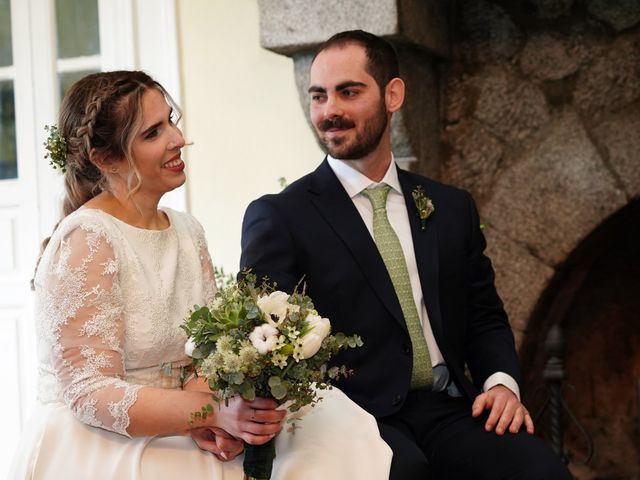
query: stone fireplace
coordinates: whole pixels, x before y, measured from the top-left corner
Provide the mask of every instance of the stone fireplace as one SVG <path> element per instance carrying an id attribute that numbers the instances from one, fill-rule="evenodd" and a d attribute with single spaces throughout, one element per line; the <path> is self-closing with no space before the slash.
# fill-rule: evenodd
<path id="1" fill-rule="evenodd" d="M 564 333 L 566 382 L 564 395 L 568 406 L 594 439 L 594 456 L 586 467 L 573 466 L 577 478 L 640 478 L 640 121 L 640 0 L 327 0 L 319 3 L 311 0 L 260 1 L 262 46 L 293 58 L 302 103 L 306 109 L 307 72 L 313 47 L 337 31 L 361 28 L 386 37 L 396 45 L 409 92 L 407 106 L 394 122 L 394 152 L 407 161 L 410 169 L 469 190 L 476 198 L 495 271 L 497 285 L 509 315 L 527 378 L 525 392 L 531 394 L 540 382 L 545 359 L 543 344 L 550 327 L 557 323 Z M 564 438 L 566 450 L 577 460 L 585 449 L 577 430 L 568 424 Z"/>
<path id="2" fill-rule="evenodd" d="M 586 466 L 577 468 L 581 478 L 634 479 L 640 474 L 640 294 L 640 200 L 636 199 L 603 223 L 585 239 L 558 269 L 542 296 L 530 320 L 520 351 L 523 364 L 528 366 L 525 386 L 532 411 L 539 411 L 544 397 L 534 394 L 543 383 L 542 374 L 546 358 L 542 345 L 550 325 L 560 325 L 564 338 L 564 367 L 566 379 L 563 392 L 567 405 L 593 440 L 593 457 Z M 588 453 L 585 438 L 569 415 L 563 415 L 565 452 L 577 463 Z M 538 427 L 543 436 L 549 436 L 548 416 L 540 419 Z"/>

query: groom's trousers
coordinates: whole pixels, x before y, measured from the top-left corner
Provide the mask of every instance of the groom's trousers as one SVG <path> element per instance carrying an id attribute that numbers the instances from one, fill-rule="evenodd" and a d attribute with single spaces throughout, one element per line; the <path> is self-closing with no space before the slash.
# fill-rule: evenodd
<path id="1" fill-rule="evenodd" d="M 410 392 L 401 410 L 391 416 L 378 419 L 381 435 L 394 451 L 390 480 L 507 480 L 571 480 L 571 475 L 561 460 L 540 438 L 529 434 L 523 428 L 518 434 L 506 433 L 501 436 L 492 431 L 487 433 L 484 428 L 488 412 L 477 418 L 471 417 L 471 403 L 464 397 L 451 397 L 445 392 L 437 393 L 424 390 Z"/>

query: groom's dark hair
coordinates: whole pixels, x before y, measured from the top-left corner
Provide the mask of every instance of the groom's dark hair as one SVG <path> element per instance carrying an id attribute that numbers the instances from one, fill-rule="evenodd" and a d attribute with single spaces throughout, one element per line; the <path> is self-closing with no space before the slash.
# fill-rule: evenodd
<path id="1" fill-rule="evenodd" d="M 368 32 L 361 30 L 351 30 L 335 34 L 319 46 L 314 56 L 313 61 L 323 51 L 332 48 L 342 48 L 348 45 L 354 44 L 362 46 L 364 48 L 367 58 L 366 70 L 375 80 L 382 92 L 391 79 L 399 77 L 399 66 L 396 52 L 393 46 L 388 42 L 382 38 Z"/>

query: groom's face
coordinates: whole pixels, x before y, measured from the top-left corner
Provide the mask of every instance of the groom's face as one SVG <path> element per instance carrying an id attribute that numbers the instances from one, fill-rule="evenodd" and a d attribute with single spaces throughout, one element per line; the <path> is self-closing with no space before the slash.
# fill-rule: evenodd
<path id="1" fill-rule="evenodd" d="M 310 99 L 310 117 L 320 142 L 324 144 L 332 157 L 345 160 L 362 158 L 375 150 L 387 128 L 389 118 L 384 99 L 375 80 L 365 69 L 367 60 L 364 48 L 355 43 L 340 47 L 333 47 L 319 53 L 311 66 L 309 91 Z"/>

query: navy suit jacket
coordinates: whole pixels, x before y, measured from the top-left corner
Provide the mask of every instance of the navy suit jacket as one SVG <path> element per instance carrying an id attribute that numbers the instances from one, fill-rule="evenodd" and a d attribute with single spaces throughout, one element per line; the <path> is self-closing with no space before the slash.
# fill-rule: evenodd
<path id="1" fill-rule="evenodd" d="M 378 418 L 394 414 L 401 406 L 409 390 L 412 364 L 411 342 L 392 283 L 376 245 L 352 201 L 325 160 L 315 171 L 292 184 L 279 194 L 263 196 L 249 205 L 243 221 L 241 268 L 251 268 L 259 279 L 264 276 L 278 283 L 279 289 L 291 292 L 303 277 L 309 294 L 320 314 L 330 319 L 333 331 L 361 335 L 365 346 L 339 354 L 335 359 L 336 364 L 345 364 L 356 373 L 337 385 L 353 400 Z M 485 243 L 475 205 L 470 195 L 466 192 L 399 169 L 398 175 L 407 206 L 418 269 L 430 323 L 437 342 L 459 390 L 470 399 L 475 398 L 487 377 L 498 371 L 508 373 L 520 384 L 520 375 L 513 337 L 502 303 L 495 290 L 493 268 L 484 253 Z M 411 192 L 421 184 L 436 208 L 422 231 Z"/>

